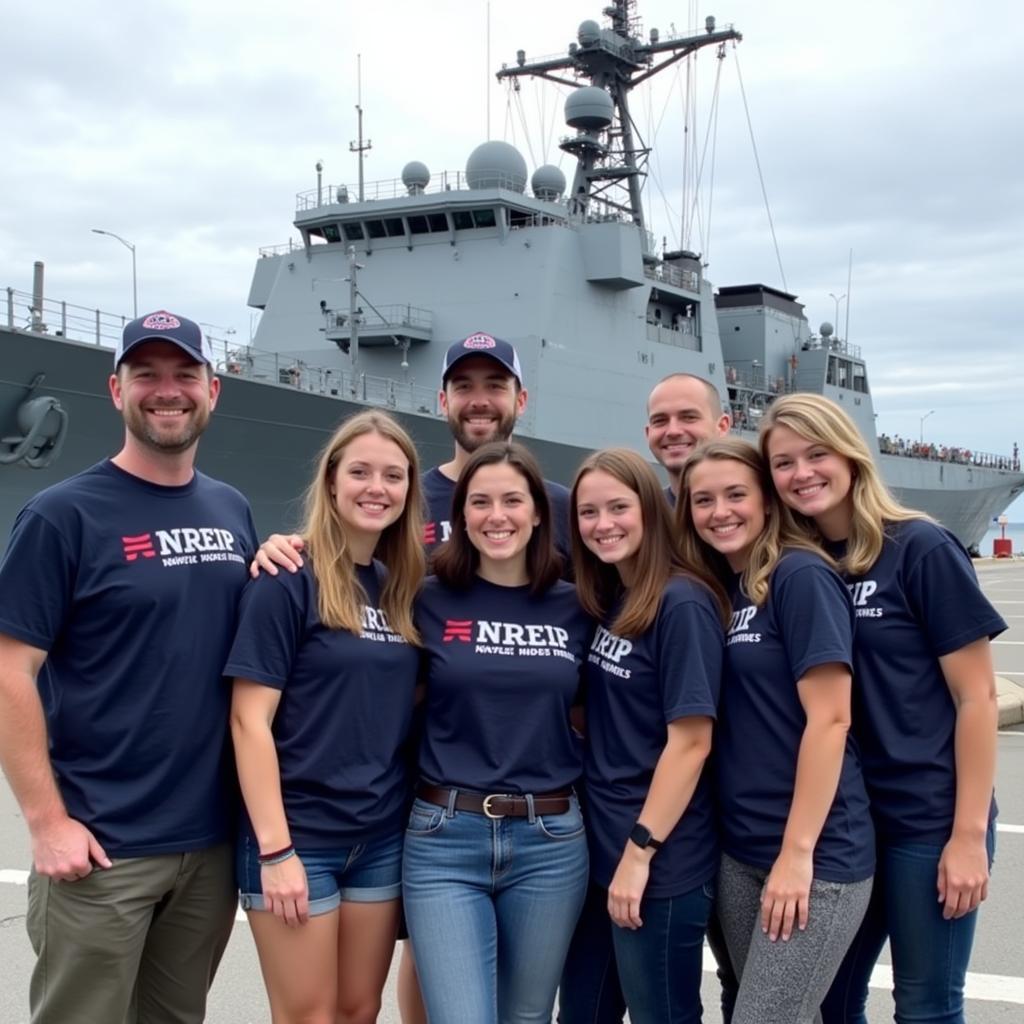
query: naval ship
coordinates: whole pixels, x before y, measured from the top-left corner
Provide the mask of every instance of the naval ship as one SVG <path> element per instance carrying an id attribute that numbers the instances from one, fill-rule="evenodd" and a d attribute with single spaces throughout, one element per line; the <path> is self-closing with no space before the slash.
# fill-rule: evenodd
<path id="1" fill-rule="evenodd" d="M 644 407 L 653 384 L 673 371 L 697 374 L 713 382 L 740 433 L 753 441 L 761 414 L 779 394 L 808 390 L 832 398 L 853 415 L 898 500 L 932 514 L 975 551 L 993 517 L 1024 489 L 1017 459 L 960 451 L 919 459 L 880 450 L 867 367 L 860 349 L 849 344 L 827 322 L 813 332 L 796 296 L 763 284 L 714 287 L 695 252 L 658 250 L 644 214 L 642 192 L 649 153 L 630 114 L 630 91 L 669 65 L 710 46 L 723 58 L 742 35 L 708 17 L 703 32 L 662 39 L 655 28 L 642 40 L 632 0 L 617 0 L 605 9 L 609 24 L 584 20 L 567 52 L 531 62 L 522 51 L 497 73 L 513 87 L 526 75 L 568 86 L 562 150 L 575 161 L 571 182 L 554 164 L 529 169 L 522 154 L 507 142 L 487 141 L 472 151 L 463 170 L 432 172 L 420 160 L 407 163 L 398 179 L 364 183 L 360 156 L 358 185 L 325 185 L 297 194 L 294 224 L 299 240 L 259 251 L 247 302 L 263 314 L 250 345 L 213 336 L 223 395 L 199 450 L 199 468 L 238 487 L 250 498 L 261 534 L 294 526 L 317 451 L 339 420 L 369 405 L 392 411 L 415 438 L 426 467 L 449 459 L 452 441 L 437 401 L 441 357 L 450 341 L 481 331 L 510 340 L 520 354 L 530 399 L 515 434 L 537 452 L 548 476 L 568 483 L 582 458 L 594 448 L 626 444 L 644 452 Z M 125 318 L 50 300 L 37 263 L 32 293 L 0 293 L 0 540 L 4 545 L 16 512 L 36 491 L 93 464 L 118 449 L 123 428 L 106 392 L 112 349 Z"/>

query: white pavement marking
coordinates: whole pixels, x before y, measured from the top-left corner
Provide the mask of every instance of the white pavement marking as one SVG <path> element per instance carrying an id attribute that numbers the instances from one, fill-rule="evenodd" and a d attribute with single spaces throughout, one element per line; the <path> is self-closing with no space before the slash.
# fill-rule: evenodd
<path id="1" fill-rule="evenodd" d="M 1024 978 L 968 972 L 966 978 L 965 997 L 972 1000 L 1004 1002 L 1024 1005 Z M 886 965 L 877 965 L 872 974 L 870 984 L 872 988 L 891 990 L 893 986 L 891 968 Z M 0 869 L 0 883 L 22 885 L 26 884 L 28 872 L 24 870 Z M 706 946 L 703 952 L 703 970 L 714 973 L 717 967 L 712 953 Z M 998 830 L 1024 833 L 1024 826 L 998 825 Z M 246 913 L 239 909 L 236 914 L 236 921 L 246 921 Z"/>
<path id="2" fill-rule="evenodd" d="M 964 996 L 968 1000 L 991 1001 L 1024 1004 L 1024 978 L 967 972 Z M 891 966 L 880 964 L 875 967 L 871 975 L 870 986 L 877 989 L 892 990 L 893 986 Z M 705 972 L 715 972 L 717 967 L 713 954 L 706 946 L 703 952 L 703 968 Z"/>
<path id="3" fill-rule="evenodd" d="M 1024 641 L 1000 640 L 993 640 L 989 642 L 994 645 L 1003 645 L 1024 646 Z"/>
<path id="4" fill-rule="evenodd" d="M 1013 834 L 1020 834 L 1024 835 L 1024 826 L 997 823 L 997 832 L 1001 832 Z"/>

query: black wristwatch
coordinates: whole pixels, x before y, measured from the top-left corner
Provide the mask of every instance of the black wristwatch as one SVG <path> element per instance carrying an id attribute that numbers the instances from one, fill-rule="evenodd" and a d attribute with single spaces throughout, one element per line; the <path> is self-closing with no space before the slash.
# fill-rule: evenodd
<path id="1" fill-rule="evenodd" d="M 654 839 L 649 829 L 638 821 L 634 825 L 630 833 L 629 838 L 633 843 L 642 849 L 650 848 L 655 851 L 659 850 L 663 844 L 662 842 Z"/>

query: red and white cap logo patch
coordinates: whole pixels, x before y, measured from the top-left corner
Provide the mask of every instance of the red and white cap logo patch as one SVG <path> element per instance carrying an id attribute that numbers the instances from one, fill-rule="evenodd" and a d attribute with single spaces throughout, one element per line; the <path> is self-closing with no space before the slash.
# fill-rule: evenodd
<path id="1" fill-rule="evenodd" d="M 159 311 L 148 316 L 143 320 L 142 327 L 149 330 L 172 330 L 181 327 L 181 323 L 179 319 L 172 314 L 165 311 Z"/>
<path id="2" fill-rule="evenodd" d="M 496 341 L 492 336 L 482 333 L 477 333 L 467 337 L 463 343 L 464 348 L 477 350 L 492 349 L 496 348 Z"/>

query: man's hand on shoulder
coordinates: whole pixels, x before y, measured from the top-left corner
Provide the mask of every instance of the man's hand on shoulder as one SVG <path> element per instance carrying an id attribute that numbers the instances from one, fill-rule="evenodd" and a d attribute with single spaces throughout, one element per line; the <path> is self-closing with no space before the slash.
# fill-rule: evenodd
<path id="1" fill-rule="evenodd" d="M 259 575 L 261 570 L 271 575 L 278 575 L 278 565 L 292 573 L 296 572 L 304 564 L 300 554 L 304 547 L 303 538 L 296 534 L 288 535 L 272 534 L 259 548 L 250 567 L 250 576 L 255 580 Z"/>
<path id="2" fill-rule="evenodd" d="M 108 869 L 113 865 L 102 846 L 88 828 L 76 820 L 66 815 L 32 828 L 33 863 L 37 874 L 59 881 L 76 881 L 86 877 L 96 868 Z"/>

